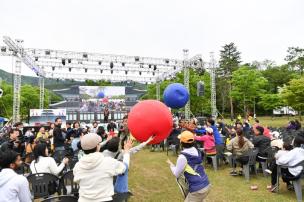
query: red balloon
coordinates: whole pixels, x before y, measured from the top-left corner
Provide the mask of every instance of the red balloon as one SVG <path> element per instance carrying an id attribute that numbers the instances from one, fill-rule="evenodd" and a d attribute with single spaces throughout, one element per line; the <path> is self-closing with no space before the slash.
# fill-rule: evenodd
<path id="1" fill-rule="evenodd" d="M 172 131 L 173 123 L 171 112 L 169 111 L 168 107 L 161 102 L 156 100 L 146 100 L 138 103 L 133 107 L 128 115 L 128 127 L 131 133 L 138 141 L 142 142 L 146 141 L 150 137 L 154 135 L 156 136 L 150 144 L 157 144 L 161 142 L 168 137 L 171 131 Z"/>

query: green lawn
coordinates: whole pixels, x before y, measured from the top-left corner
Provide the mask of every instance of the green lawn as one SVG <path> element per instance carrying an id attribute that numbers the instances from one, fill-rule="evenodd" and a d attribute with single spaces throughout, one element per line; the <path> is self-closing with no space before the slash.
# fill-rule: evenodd
<path id="1" fill-rule="evenodd" d="M 129 181 L 130 189 L 134 195 L 130 201 L 133 202 L 137 201 L 154 202 L 176 202 L 183 201 L 182 195 L 166 162 L 167 156 L 165 152 L 150 152 L 148 148 L 136 154 L 132 157 L 131 162 Z M 296 200 L 295 193 L 286 190 L 285 184 L 281 183 L 280 194 L 270 193 L 265 187 L 270 184 L 270 177 L 264 178 L 261 173 L 251 178 L 250 182 L 246 182 L 243 176 L 233 177 L 229 175 L 230 169 L 228 165 L 220 166 L 219 171 L 215 171 L 209 166 L 207 166 L 206 170 L 212 185 L 212 189 L 207 199 L 208 202 L 269 202 L 287 202 Z M 251 185 L 258 185 L 258 190 L 254 191 L 250 190 Z M 172 161 L 175 162 L 176 158 L 171 152 L 169 156 Z"/>
<path id="2" fill-rule="evenodd" d="M 134 155 L 131 160 L 130 174 L 129 181 L 130 189 L 134 195 L 131 199 L 131 202 L 139 201 L 152 202 L 176 202 L 183 201 L 182 195 L 166 162 L 167 156 L 165 152 L 150 152 L 148 148 Z M 279 194 L 271 193 L 266 189 L 267 185 L 270 185 L 270 177 L 263 177 L 262 173 L 257 176 L 253 176 L 249 182 L 246 182 L 243 176 L 233 177 L 229 175 L 230 169 L 228 165 L 222 165 L 216 173 L 210 166 L 207 166 L 206 170 L 213 188 L 207 198 L 207 202 L 283 202 L 296 201 L 295 193 L 287 190 L 284 183 L 281 182 L 280 192 Z M 296 117 L 291 117 L 288 121 L 288 117 L 258 117 L 261 124 L 265 126 L 280 127 L 286 126 L 289 120 L 299 119 Z M 176 161 L 176 156 L 173 156 L 170 152 L 169 157 L 173 163 Z M 254 191 L 250 190 L 251 185 L 258 185 L 258 190 Z"/>
<path id="3" fill-rule="evenodd" d="M 276 117 L 264 116 L 262 117 L 257 117 L 257 118 L 263 126 L 280 127 L 285 127 L 287 126 L 289 121 L 297 119 L 298 121 L 299 119 L 299 117 L 298 116 L 292 117 Z M 230 119 L 224 119 L 225 123 L 231 123 Z M 254 120 L 250 120 L 252 121 L 249 123 L 253 124 L 254 122 Z M 302 121 L 302 126 L 304 126 L 304 121 Z"/>

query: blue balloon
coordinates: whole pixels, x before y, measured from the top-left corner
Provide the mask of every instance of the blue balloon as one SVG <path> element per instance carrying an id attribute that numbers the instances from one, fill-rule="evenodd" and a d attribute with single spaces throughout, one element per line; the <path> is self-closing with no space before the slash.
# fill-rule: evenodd
<path id="1" fill-rule="evenodd" d="M 105 95 L 101 90 L 97 95 L 98 98 L 104 98 L 105 96 Z"/>
<path id="2" fill-rule="evenodd" d="M 185 106 L 189 99 L 189 93 L 186 87 L 183 85 L 179 83 L 174 83 L 167 86 L 163 94 L 163 99 L 166 105 L 171 108 L 176 109 L 181 108 Z"/>

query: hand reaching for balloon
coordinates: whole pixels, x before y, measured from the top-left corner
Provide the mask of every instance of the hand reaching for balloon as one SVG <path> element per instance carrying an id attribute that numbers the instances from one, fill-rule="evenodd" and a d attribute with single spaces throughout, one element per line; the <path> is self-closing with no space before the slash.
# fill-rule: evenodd
<path id="1" fill-rule="evenodd" d="M 133 144 L 133 141 L 129 139 L 125 142 L 124 147 L 124 151 L 126 152 L 130 152 L 128 151 L 132 148 Z"/>
<path id="2" fill-rule="evenodd" d="M 151 142 L 155 139 L 155 137 L 157 136 L 153 135 L 146 141 L 147 144 Z"/>
<path id="3" fill-rule="evenodd" d="M 168 158 L 166 162 L 171 166 L 175 166 L 174 165 Z"/>

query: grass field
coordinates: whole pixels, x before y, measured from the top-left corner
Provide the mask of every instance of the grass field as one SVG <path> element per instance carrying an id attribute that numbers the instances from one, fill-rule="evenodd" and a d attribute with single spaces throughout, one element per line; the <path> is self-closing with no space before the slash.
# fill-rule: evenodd
<path id="1" fill-rule="evenodd" d="M 298 121 L 299 119 L 300 118 L 296 116 L 294 117 L 273 117 L 268 116 L 264 117 L 257 117 L 257 118 L 263 126 L 274 127 L 286 127 L 289 121 L 297 119 Z M 224 119 L 225 123 L 231 123 L 230 119 Z M 252 121 L 249 123 L 253 124 L 254 122 L 254 120 L 250 120 Z M 301 121 L 302 125 L 304 125 L 304 121 Z"/>
<path id="2" fill-rule="evenodd" d="M 133 202 L 179 202 L 183 201 L 182 195 L 166 162 L 167 156 L 165 152 L 150 152 L 148 148 L 136 154 L 132 157 L 131 162 L 129 181 L 130 189 L 134 195 L 130 201 Z M 249 182 L 246 182 L 243 176 L 233 177 L 229 175 L 230 169 L 228 165 L 221 165 L 218 171 L 214 171 L 211 166 L 207 166 L 206 169 L 207 174 L 212 185 L 212 189 L 207 198 L 206 202 L 283 202 L 296 201 L 295 193 L 287 190 L 285 184 L 281 183 L 279 194 L 271 193 L 265 187 L 270 184 L 270 177 L 263 177 L 262 173 L 255 176 L 253 175 Z M 172 153 L 169 153 L 169 157 L 173 163 L 177 159 Z M 258 190 L 254 191 L 250 190 L 251 185 L 258 185 Z"/>
<path id="3" fill-rule="evenodd" d="M 130 201 L 133 202 L 141 201 L 150 202 L 178 202 L 183 201 L 182 195 L 166 162 L 167 156 L 165 152 L 150 152 L 148 148 L 134 155 L 131 160 L 130 174 L 129 181 L 130 189 L 134 195 Z M 279 194 L 271 193 L 265 187 L 270 184 L 270 177 L 263 177 L 261 173 L 251 178 L 249 182 L 245 181 L 243 176 L 233 177 L 229 175 L 230 169 L 228 165 L 222 165 L 216 173 L 209 165 L 205 168 L 212 185 L 212 189 L 208 196 L 206 201 L 211 202 L 287 202 L 296 201 L 295 193 L 287 190 L 285 184 L 281 183 L 280 192 Z M 273 119 L 270 117 L 259 117 L 260 123 L 265 126 L 282 127 L 287 125 L 288 121 L 287 117 L 276 117 Z M 172 162 L 176 162 L 176 157 L 169 153 L 169 157 Z M 251 185 L 258 185 L 258 190 L 254 191 L 250 190 Z M 294 117 L 290 117 L 290 121 L 296 118 Z"/>

